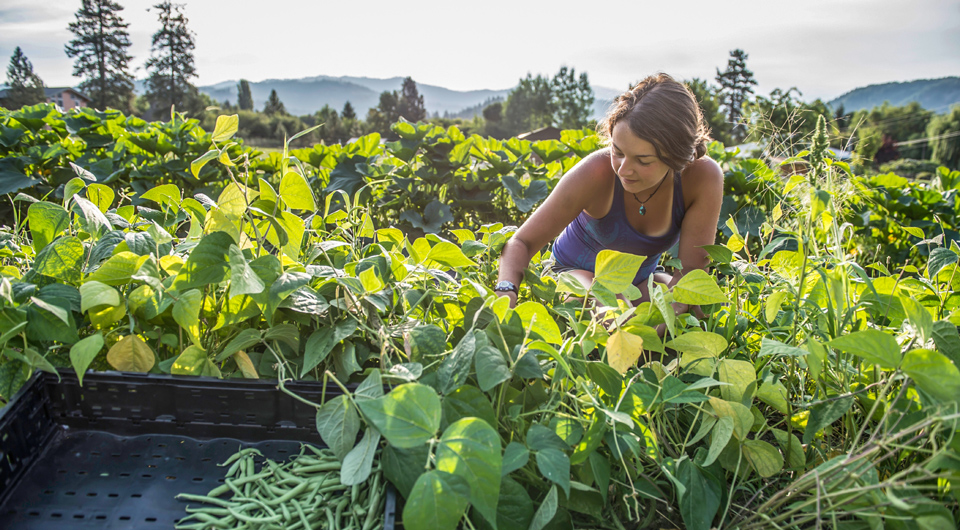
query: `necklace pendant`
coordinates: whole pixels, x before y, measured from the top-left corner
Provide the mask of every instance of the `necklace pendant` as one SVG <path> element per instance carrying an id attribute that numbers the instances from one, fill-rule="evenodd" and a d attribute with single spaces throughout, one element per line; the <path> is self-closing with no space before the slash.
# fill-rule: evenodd
<path id="1" fill-rule="evenodd" d="M 639 209 L 638 211 L 640 215 L 645 215 L 646 209 L 644 205 L 640 205 Z"/>

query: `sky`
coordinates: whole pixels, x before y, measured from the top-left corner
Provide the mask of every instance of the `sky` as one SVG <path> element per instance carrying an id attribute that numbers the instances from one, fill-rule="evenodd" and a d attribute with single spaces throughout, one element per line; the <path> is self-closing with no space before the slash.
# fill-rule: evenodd
<path id="1" fill-rule="evenodd" d="M 315 1 L 183 0 L 190 28 L 196 35 L 197 86 L 244 78 L 254 82 L 272 78 L 297 78 L 321 75 L 376 77 L 412 76 L 415 81 L 460 90 L 511 88 L 528 73 L 552 76 L 564 65 L 588 74 L 591 84 L 620 90 L 658 70 L 682 79 L 715 77 L 717 68 L 724 69 L 731 50 L 739 47 L 748 53 L 747 65 L 757 80 L 756 94 L 766 95 L 775 88 L 797 87 L 806 99 L 832 99 L 856 87 L 870 84 L 960 75 L 960 2 L 953 0 L 813 0 L 798 2 L 772 0 L 655 2 L 604 0 L 492 0 L 464 3 L 447 0 L 366 1 Z M 80 80 L 72 76 L 72 60 L 62 51 L 73 35 L 66 29 L 80 5 L 80 0 L 0 0 L 0 61 L 5 60 L 1 81 L 16 45 L 21 47 L 47 86 L 76 86 Z M 157 1 L 119 0 L 129 27 L 135 77 L 147 77 L 142 65 L 149 56 L 151 35 L 159 28 L 155 9 L 147 11 Z"/>

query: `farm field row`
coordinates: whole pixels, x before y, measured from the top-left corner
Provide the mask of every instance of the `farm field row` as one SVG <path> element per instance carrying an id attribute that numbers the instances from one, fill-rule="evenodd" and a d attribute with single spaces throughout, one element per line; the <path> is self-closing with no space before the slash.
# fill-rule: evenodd
<path id="1" fill-rule="evenodd" d="M 399 142 L 381 143 L 375 135 L 347 144 L 260 155 L 235 139 L 236 117 L 222 116 L 211 134 L 186 119 L 151 124 L 117 114 L 83 111 L 62 115 L 48 105 L 0 114 L 0 188 L 11 196 L 10 222 L 0 235 L 0 397 L 7 400 L 35 369 L 115 370 L 223 377 L 303 379 L 361 383 L 356 390 L 317 406 L 319 434 L 355 477 L 370 475 L 375 450 L 384 475 L 406 500 L 402 518 L 407 528 L 624 528 L 683 523 L 686 528 L 805 528 L 819 519 L 844 528 L 955 528 L 958 520 L 960 355 L 956 194 L 960 173 L 941 168 L 932 182 L 912 182 L 892 174 L 860 177 L 815 146 L 786 163 L 805 163 L 809 172 L 786 176 L 760 160 L 736 158 L 716 143 L 709 152 L 725 169 L 725 198 L 711 272 L 689 274 L 671 290 L 651 284 L 652 301 L 631 308 L 615 295 L 636 293 L 631 280 L 643 259 L 610 251 L 600 254 L 593 285 L 546 273 L 550 249 L 533 258 L 516 309 L 492 292 L 499 252 L 514 229 L 575 162 L 601 146 L 589 131 L 566 131 L 559 142 L 496 141 L 424 124 L 396 123 Z M 706 318 L 672 314 L 673 301 L 702 306 Z M 383 383 L 393 386 L 384 396 L 372 391 Z M 654 331 L 662 323 L 669 330 L 663 340 Z"/>

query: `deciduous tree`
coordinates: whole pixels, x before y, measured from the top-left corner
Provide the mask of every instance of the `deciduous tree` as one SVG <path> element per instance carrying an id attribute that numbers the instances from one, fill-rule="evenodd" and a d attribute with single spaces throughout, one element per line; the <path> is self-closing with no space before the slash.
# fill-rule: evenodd
<path id="1" fill-rule="evenodd" d="M 35 72 L 29 60 L 18 45 L 11 57 L 10 64 L 7 70 L 7 81 L 8 89 L 4 104 L 8 109 L 18 109 L 24 106 L 37 104 L 46 100 L 43 82 Z"/>
<path id="2" fill-rule="evenodd" d="M 594 94 L 589 82 L 587 74 L 583 72 L 577 77 L 574 69 L 563 66 L 551 81 L 551 89 L 553 97 L 553 105 L 555 109 L 554 123 L 559 127 L 567 129 L 578 129 L 584 127 L 588 124 L 594 101 Z"/>
<path id="3" fill-rule="evenodd" d="M 707 80 L 694 78 L 685 83 L 694 95 L 702 111 L 706 123 L 709 128 L 713 138 L 725 144 L 730 144 L 729 127 L 725 115 L 720 111 L 721 101 L 718 87 L 709 83 Z"/>
<path id="4" fill-rule="evenodd" d="M 931 160 L 952 169 L 960 169 L 960 105 L 954 105 L 949 113 L 933 117 L 928 124 L 926 131 L 932 150 Z"/>
<path id="5" fill-rule="evenodd" d="M 554 119 L 555 107 L 550 79 L 540 75 L 533 77 L 529 72 L 525 78 L 521 79 L 517 87 L 510 92 L 504 105 L 504 124 L 508 134 L 513 135 L 551 125 Z"/>
<path id="6" fill-rule="evenodd" d="M 91 106 L 100 109 L 110 107 L 129 112 L 134 96 L 134 82 L 129 70 L 129 63 L 132 58 L 126 51 L 131 45 L 127 29 L 128 25 L 119 14 L 124 8 L 111 0 L 82 0 L 82 6 L 75 14 L 76 20 L 67 26 L 76 37 L 64 47 L 68 57 L 75 58 L 73 75 L 84 79 L 78 87 L 91 98 Z"/>

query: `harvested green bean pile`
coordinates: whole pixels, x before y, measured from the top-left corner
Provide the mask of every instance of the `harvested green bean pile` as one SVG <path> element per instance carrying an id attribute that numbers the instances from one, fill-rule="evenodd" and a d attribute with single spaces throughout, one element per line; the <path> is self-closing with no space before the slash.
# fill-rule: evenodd
<path id="1" fill-rule="evenodd" d="M 204 495 L 179 494 L 178 499 L 210 505 L 205 507 L 186 507 L 188 515 L 179 521 L 174 528 L 195 530 L 208 529 L 293 530 L 304 529 L 343 530 L 371 530 L 382 524 L 385 498 L 385 485 L 378 462 L 370 477 L 362 483 L 351 486 L 340 484 L 341 463 L 330 449 L 319 450 L 304 443 L 299 454 L 283 465 L 266 458 L 255 448 L 242 449 L 219 466 L 229 466 L 224 483 Z M 263 461 L 257 470 L 258 456 Z M 220 497 L 230 493 L 230 498 Z"/>

